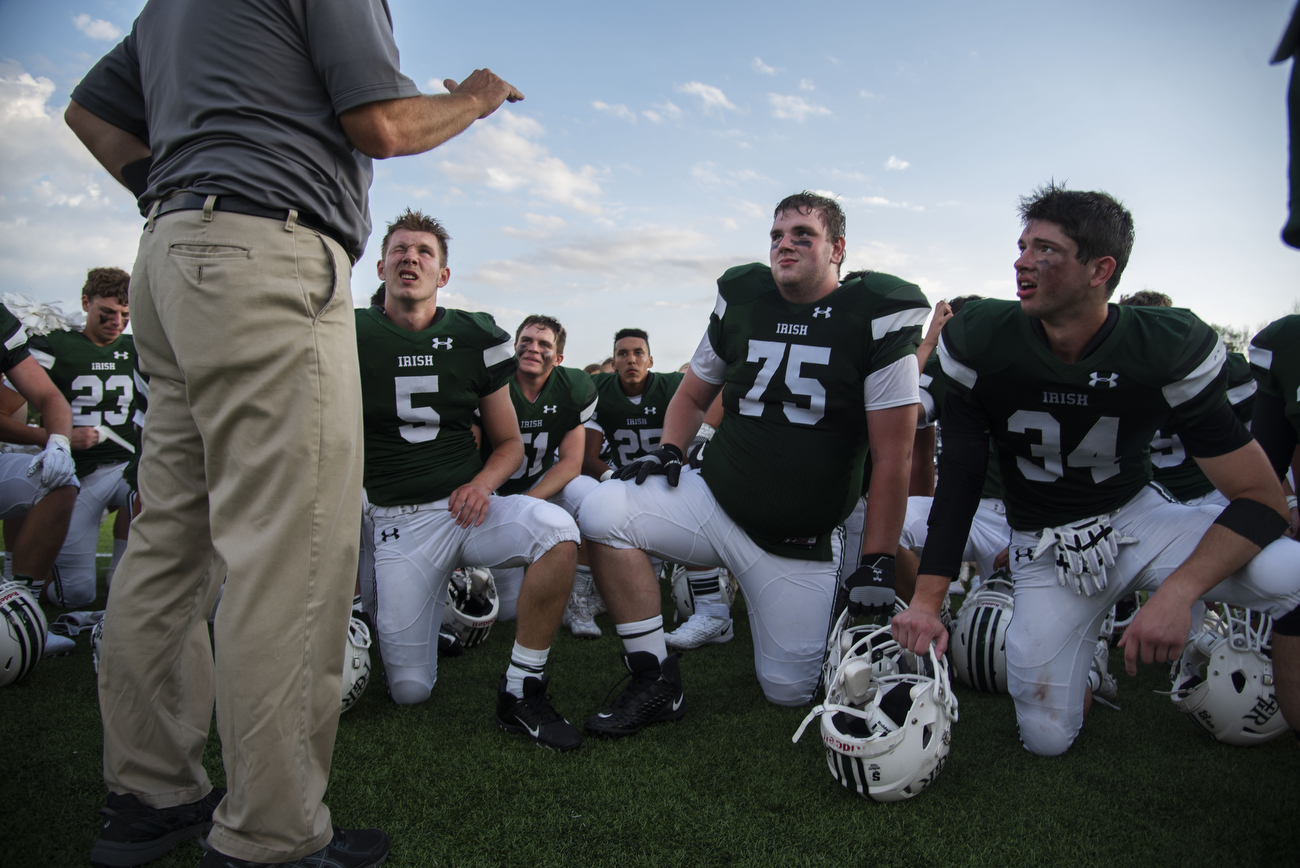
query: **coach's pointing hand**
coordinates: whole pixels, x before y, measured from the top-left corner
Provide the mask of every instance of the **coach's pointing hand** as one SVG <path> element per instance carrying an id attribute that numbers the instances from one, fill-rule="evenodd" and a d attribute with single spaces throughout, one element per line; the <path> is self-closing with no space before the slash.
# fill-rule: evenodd
<path id="1" fill-rule="evenodd" d="M 505 101 L 516 102 L 524 99 L 524 95 L 515 88 L 487 68 L 475 70 L 459 84 L 453 79 L 444 79 L 444 85 L 450 93 L 469 95 L 478 98 L 483 106 L 482 113 L 477 116 L 481 119 L 488 117 Z"/>

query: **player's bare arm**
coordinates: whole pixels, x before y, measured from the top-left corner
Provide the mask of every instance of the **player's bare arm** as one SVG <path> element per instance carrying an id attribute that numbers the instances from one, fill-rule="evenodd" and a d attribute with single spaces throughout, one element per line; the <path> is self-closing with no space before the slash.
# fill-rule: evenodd
<path id="1" fill-rule="evenodd" d="M 926 364 L 937 347 L 940 333 L 943 327 L 953 316 L 953 310 L 946 300 L 940 300 L 935 306 L 933 315 L 925 336 L 918 348 L 916 355 L 918 361 L 919 369 L 923 371 Z"/>
<path id="2" fill-rule="evenodd" d="M 43 430 L 46 434 L 60 434 L 69 438 L 72 432 L 70 406 L 44 370 L 34 358 L 28 357 L 6 373 L 6 377 L 11 381 L 18 391 L 41 415 Z"/>
<path id="3" fill-rule="evenodd" d="M 367 103 L 344 111 L 339 117 L 347 137 L 363 154 L 378 159 L 422 153 L 438 146 L 468 128 L 475 120 L 488 117 L 506 101 L 515 102 L 525 99 L 522 93 L 488 69 L 476 69 L 460 83 L 452 79 L 443 80 L 450 93 L 429 95 Z"/>
<path id="4" fill-rule="evenodd" d="M 703 380 L 692 370 L 688 370 L 673 397 L 666 413 L 661 443 L 672 444 L 684 452 L 705 419 L 722 389 L 722 384 L 713 385 Z"/>
<path id="5" fill-rule="evenodd" d="M 915 433 L 916 404 L 867 411 L 868 430 L 872 459 L 872 474 L 868 492 L 864 547 L 861 555 L 873 553 L 893 554 L 897 548 L 904 522 L 911 471 L 912 450 Z"/>
<path id="6" fill-rule="evenodd" d="M 1202 596 L 1260 552 L 1261 546 L 1217 522 L 1209 527 L 1191 556 L 1169 576 L 1137 614 L 1118 645 L 1125 649 L 1125 665 L 1129 675 L 1135 675 L 1138 658 L 1147 664 L 1168 662 L 1182 653 L 1191 624 L 1191 606 Z M 1221 456 L 1195 459 L 1204 473 L 1230 501 L 1242 499 L 1265 505 L 1289 523 L 1289 514 L 1280 484 L 1259 444 L 1252 441 L 1238 449 Z"/>
<path id="7" fill-rule="evenodd" d="M 586 436 L 587 429 L 582 425 L 577 425 L 565 434 L 557 450 L 555 463 L 526 494 L 541 500 L 546 500 L 563 490 L 566 485 L 581 474 L 585 458 Z"/>
<path id="8" fill-rule="evenodd" d="M 582 473 L 595 479 L 600 480 L 604 474 L 610 470 L 609 466 L 599 458 L 604 442 L 604 437 L 601 432 L 588 428 L 584 428 L 584 452 L 582 464 Z"/>
<path id="9" fill-rule="evenodd" d="M 141 160 L 148 159 L 151 155 L 150 147 L 133 134 L 119 128 L 95 115 L 75 101 L 71 101 L 63 116 L 68 126 L 109 174 L 126 188 L 135 192 L 132 185 L 123 176 L 122 171 L 124 167 Z"/>
<path id="10" fill-rule="evenodd" d="M 524 450 L 513 405 L 507 385 L 481 399 L 479 408 L 485 434 L 494 447 L 482 470 L 469 482 L 453 491 L 449 499 L 449 511 L 457 517 L 457 524 L 462 527 L 479 526 L 486 516 L 491 493 L 501 486 L 519 466 L 524 459 Z"/>

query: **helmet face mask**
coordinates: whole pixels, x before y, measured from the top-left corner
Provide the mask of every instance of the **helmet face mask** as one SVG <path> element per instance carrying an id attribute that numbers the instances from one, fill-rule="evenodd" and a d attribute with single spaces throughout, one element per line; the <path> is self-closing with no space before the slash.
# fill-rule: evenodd
<path id="1" fill-rule="evenodd" d="M 459 568 L 453 571 L 448 582 L 448 597 L 443 617 L 443 626 L 458 638 L 466 649 L 482 643 L 487 637 L 499 613 L 499 602 L 493 576 L 489 570 L 480 567 L 470 568 Z"/>
<path id="2" fill-rule="evenodd" d="M 1221 604 L 1217 610 L 1208 609 L 1201 631 L 1188 642 L 1182 656 L 1171 665 L 1172 690 L 1168 692 L 1175 707 L 1190 716 L 1195 723 L 1217 740 L 1231 745 L 1246 746 L 1265 743 L 1281 735 L 1289 729 L 1277 702 L 1271 661 L 1265 653 L 1270 647 L 1272 619 L 1265 614 Z"/>
<path id="3" fill-rule="evenodd" d="M 23 582 L 9 582 L 0 585 L 0 688 L 14 683 L 28 674 L 43 657 L 48 626 L 44 613 Z"/>
<path id="4" fill-rule="evenodd" d="M 370 680 L 371 664 L 369 652 L 372 642 L 369 630 L 365 622 L 353 616 L 349 622 L 342 680 L 342 713 L 347 711 L 356 704 Z"/>
<path id="5" fill-rule="evenodd" d="M 949 653 L 958 679 L 964 684 L 982 692 L 1000 694 L 1007 693 L 1006 634 L 1014 613 L 1013 587 L 1009 577 L 1003 571 L 997 571 L 966 597 L 953 625 Z"/>
<path id="6" fill-rule="evenodd" d="M 896 801 L 914 797 L 933 781 L 945 763 L 951 740 L 951 726 L 958 716 L 957 700 L 951 689 L 946 661 L 935 654 L 932 645 L 927 655 L 917 655 L 900 647 L 886 626 L 852 627 L 847 611 L 840 616 L 828 646 L 828 660 L 835 658 L 833 673 L 827 682 L 826 702 L 813 708 L 793 737 L 796 742 L 814 718 L 819 718 L 829 771 L 843 786 L 874 801 Z"/>

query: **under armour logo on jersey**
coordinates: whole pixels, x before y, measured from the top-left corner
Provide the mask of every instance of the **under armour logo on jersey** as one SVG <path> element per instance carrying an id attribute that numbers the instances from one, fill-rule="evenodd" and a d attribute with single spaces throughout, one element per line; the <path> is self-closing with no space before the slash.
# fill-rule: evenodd
<path id="1" fill-rule="evenodd" d="M 1118 377 L 1118 373 L 1111 373 L 1104 376 L 1099 372 L 1091 372 L 1089 386 L 1098 389 L 1103 383 L 1108 388 L 1113 388 L 1117 386 Z"/>
<path id="2" fill-rule="evenodd" d="M 381 541 L 386 542 L 390 535 L 395 539 L 400 539 L 398 528 L 394 528 L 390 531 L 385 531 L 381 532 Z"/>
<path id="3" fill-rule="evenodd" d="M 452 338 L 443 339 L 433 338 L 431 342 L 433 349 L 439 349 L 443 348 L 447 349 L 451 349 L 453 340 Z"/>
<path id="4" fill-rule="evenodd" d="M 1018 563 L 1023 560 L 1028 562 L 1032 562 L 1034 558 L 1034 553 L 1035 549 L 1032 547 L 1017 547 L 1013 549 L 1014 563 Z"/>
<path id="5" fill-rule="evenodd" d="M 119 352 L 115 351 L 113 354 L 114 359 L 129 359 L 130 355 L 128 351 L 123 351 Z"/>
<path id="6" fill-rule="evenodd" d="M 646 415 L 654 415 L 657 411 L 657 407 L 651 406 L 653 407 L 647 407 L 644 411 Z"/>
<path id="7" fill-rule="evenodd" d="M 558 405 L 544 405 L 542 409 L 542 413 L 558 413 Z"/>
<path id="8" fill-rule="evenodd" d="M 831 315 L 832 307 L 829 306 L 824 308 L 815 308 L 813 314 L 814 318 L 819 317 L 824 317 L 829 319 Z"/>

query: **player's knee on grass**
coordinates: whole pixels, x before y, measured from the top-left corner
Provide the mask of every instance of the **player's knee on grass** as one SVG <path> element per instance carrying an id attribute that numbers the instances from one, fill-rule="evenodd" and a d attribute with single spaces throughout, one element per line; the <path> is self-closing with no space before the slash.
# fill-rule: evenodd
<path id="1" fill-rule="evenodd" d="M 84 570 L 58 569 L 52 582 L 47 587 L 46 596 L 52 603 L 66 609 L 76 609 L 92 603 L 96 596 L 96 585 L 94 570 Z"/>
<path id="2" fill-rule="evenodd" d="M 430 697 L 433 684 L 427 677 L 427 671 L 423 672 L 414 667 L 390 667 L 386 664 L 389 692 L 394 702 L 400 705 L 412 705 L 427 701 Z"/>

